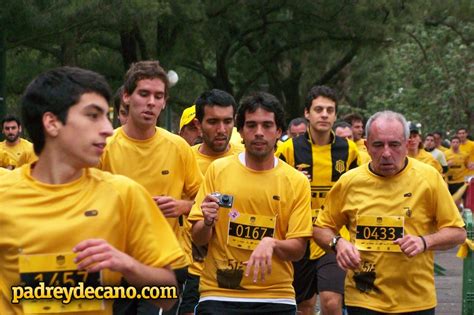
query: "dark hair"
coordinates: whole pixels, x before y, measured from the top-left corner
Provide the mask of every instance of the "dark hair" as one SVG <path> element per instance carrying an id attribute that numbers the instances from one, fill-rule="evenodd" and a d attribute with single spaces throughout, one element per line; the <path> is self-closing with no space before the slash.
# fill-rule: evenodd
<path id="1" fill-rule="evenodd" d="M 456 139 L 460 141 L 460 138 L 459 137 L 455 135 L 456 136 L 452 136 L 450 140 L 452 141 L 452 140 Z"/>
<path id="2" fill-rule="evenodd" d="M 426 134 L 424 138 L 426 139 L 428 137 L 433 137 L 434 139 L 434 134 L 433 133 L 429 133 L 427 134 Z"/>
<path id="3" fill-rule="evenodd" d="M 235 100 L 232 95 L 222 90 L 217 89 L 213 89 L 204 92 L 197 98 L 195 102 L 196 108 L 195 107 L 196 113 L 196 117 L 198 121 L 202 122 L 204 117 L 204 110 L 205 106 L 216 106 L 225 107 L 232 106 L 233 111 L 232 116 L 234 116 L 237 106 Z"/>
<path id="4" fill-rule="evenodd" d="M 278 129 L 284 130 L 285 123 L 284 118 L 284 111 L 280 103 L 276 97 L 271 94 L 264 92 L 256 92 L 248 96 L 243 99 L 239 108 L 236 121 L 238 130 L 241 131 L 245 123 L 246 118 L 245 116 L 247 112 L 254 113 L 258 108 L 262 108 L 266 111 L 274 113 L 275 118 L 275 122 Z"/>
<path id="5" fill-rule="evenodd" d="M 320 96 L 328 98 L 335 102 L 335 109 L 337 113 L 338 98 L 336 93 L 332 88 L 325 86 L 313 86 L 308 93 L 306 99 L 305 108 L 308 112 L 310 110 L 312 103 L 313 100 Z"/>
<path id="6" fill-rule="evenodd" d="M 443 133 L 440 131 L 435 131 L 431 134 L 435 135 L 436 134 L 440 136 L 440 138 L 443 138 Z"/>
<path id="7" fill-rule="evenodd" d="M 78 103 L 82 95 L 86 93 L 96 93 L 104 97 L 109 104 L 111 94 L 109 86 L 103 76 L 92 71 L 73 67 L 61 67 L 42 73 L 29 84 L 24 93 L 21 100 L 21 105 L 22 119 L 34 145 L 34 150 L 37 155 L 43 150 L 45 143 L 45 139 L 42 118 L 46 112 L 50 112 L 57 116 L 62 123 L 66 124 L 69 108 Z"/>
<path id="8" fill-rule="evenodd" d="M 350 128 L 351 130 L 351 124 L 345 121 L 338 121 L 336 122 L 335 122 L 332 129 L 334 130 L 332 131 L 337 131 L 335 130 L 339 127 L 344 128 Z"/>
<path id="9" fill-rule="evenodd" d="M 303 125 L 308 126 L 308 122 L 305 118 L 301 117 L 298 117 L 291 120 L 288 125 L 288 129 L 289 131 L 290 127 L 295 126 L 302 124 L 305 124 Z"/>
<path id="10" fill-rule="evenodd" d="M 357 121 L 361 121 L 363 124 L 363 118 L 360 114 L 356 113 L 353 113 L 345 115 L 342 119 L 346 122 L 352 126 L 353 123 Z"/>
<path id="11" fill-rule="evenodd" d="M 15 121 L 20 128 L 21 124 L 20 119 L 13 115 L 7 115 L 2 119 L 1 123 L 2 127 L 3 130 L 4 125 L 6 122 L 10 122 Z"/>
<path id="12" fill-rule="evenodd" d="M 124 79 L 124 91 L 129 95 L 133 94 L 133 93 L 136 88 L 138 81 L 146 79 L 160 79 L 164 83 L 165 87 L 165 98 L 168 98 L 169 82 L 168 77 L 166 72 L 160 65 L 158 61 L 140 61 L 132 64 L 129 69 L 126 73 Z"/>
<path id="13" fill-rule="evenodd" d="M 468 132 L 467 128 L 463 127 L 461 127 L 457 129 L 456 132 L 457 133 L 462 130 L 464 130 L 467 134 Z"/>
<path id="14" fill-rule="evenodd" d="M 116 90 L 114 95 L 113 96 L 113 104 L 116 115 L 118 116 L 120 112 L 120 108 L 122 104 L 125 107 L 128 107 L 123 103 L 123 97 L 122 99 L 124 88 L 124 86 L 122 85 Z M 127 112 L 128 112 L 128 108 L 127 108 Z"/>

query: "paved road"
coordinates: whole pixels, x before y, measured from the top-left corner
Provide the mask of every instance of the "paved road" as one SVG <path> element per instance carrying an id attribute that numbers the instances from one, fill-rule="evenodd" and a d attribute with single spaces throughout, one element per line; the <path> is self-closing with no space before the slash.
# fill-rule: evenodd
<path id="1" fill-rule="evenodd" d="M 446 276 L 435 276 L 438 301 L 438 305 L 436 309 L 436 315 L 457 315 L 461 314 L 462 308 L 462 275 L 463 261 L 456 257 L 457 248 L 446 251 L 436 252 L 435 257 L 435 261 L 440 265 L 446 269 Z"/>

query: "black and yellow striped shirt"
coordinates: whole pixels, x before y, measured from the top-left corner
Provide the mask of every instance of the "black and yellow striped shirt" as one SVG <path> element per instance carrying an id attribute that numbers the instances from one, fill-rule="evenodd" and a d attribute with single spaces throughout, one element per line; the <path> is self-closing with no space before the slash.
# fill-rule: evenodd
<path id="1" fill-rule="evenodd" d="M 360 163 L 359 153 L 356 144 L 353 142 L 337 136 L 331 132 L 331 142 L 326 145 L 317 145 L 312 141 L 310 133 L 308 132 L 295 138 L 289 139 L 277 148 L 276 156 L 301 171 L 305 171 L 310 175 L 311 195 L 311 206 L 313 210 L 313 220 L 315 220 L 317 212 L 321 207 L 327 194 L 332 187 L 342 174 L 353 168 L 357 167 Z M 315 259 L 321 257 L 325 252 L 311 240 L 311 253 L 310 258 Z"/>

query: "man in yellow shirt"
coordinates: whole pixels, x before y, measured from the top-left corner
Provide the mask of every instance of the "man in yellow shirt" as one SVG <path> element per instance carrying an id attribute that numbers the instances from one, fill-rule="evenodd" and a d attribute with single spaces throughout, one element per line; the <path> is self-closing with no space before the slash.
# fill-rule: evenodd
<path id="1" fill-rule="evenodd" d="M 340 137 L 343 138 L 353 141 L 353 131 L 352 126 L 348 123 L 344 121 L 339 121 L 334 124 L 333 129 L 335 134 Z M 359 154 L 360 158 L 362 164 L 368 163 L 370 161 L 370 157 L 367 152 L 366 149 L 364 150 L 359 150 Z M 364 139 L 361 140 L 364 141 Z M 365 148 L 365 143 L 364 146 Z"/>
<path id="2" fill-rule="evenodd" d="M 460 147 L 459 145 L 460 150 L 468 154 L 469 158 L 469 165 L 474 165 L 474 141 L 469 140 L 468 137 L 468 132 L 466 128 L 459 128 L 456 132 L 456 136 L 460 139 Z M 474 169 L 469 168 L 471 169 L 466 173 L 467 176 L 472 175 L 474 175 Z"/>
<path id="3" fill-rule="evenodd" d="M 193 225 L 192 235 L 195 243 L 199 245 L 208 244 L 208 251 L 200 281 L 200 300 L 196 310 L 196 314 L 295 314 L 296 309 L 295 294 L 292 284 L 293 272 L 291 261 L 300 259 L 304 253 L 306 240 L 311 223 L 310 208 L 310 186 L 305 176 L 274 156 L 274 149 L 284 127 L 283 110 L 278 100 L 271 94 L 260 92 L 243 99 L 237 117 L 237 125 L 245 144 L 245 152 L 216 160 L 208 168 L 204 182 L 200 189 L 189 218 Z"/>
<path id="4" fill-rule="evenodd" d="M 358 151 L 355 142 L 336 136 L 332 130 L 333 125 L 337 117 L 337 97 L 334 90 L 325 86 L 314 86 L 309 91 L 306 100 L 304 113 L 309 122 L 308 129 L 304 135 L 290 139 L 279 146 L 276 155 L 289 164 L 307 175 L 311 186 L 311 207 L 313 221 L 315 219 L 327 193 L 341 175 L 360 164 Z M 345 272 L 337 265 L 335 255 L 331 252 L 327 253 L 311 240 L 308 245 L 306 254 L 301 260 L 293 263 L 295 270 L 293 284 L 295 288 L 298 311 L 303 315 L 313 314 L 318 293 L 322 312 L 328 314 L 335 315 L 342 314 L 344 282 Z"/>
<path id="5" fill-rule="evenodd" d="M 197 127 L 196 110 L 196 105 L 191 106 L 184 109 L 180 119 L 179 128 L 179 135 L 184 139 L 185 139 L 188 144 L 192 146 L 202 142 L 201 134 L 199 128 Z"/>
<path id="6" fill-rule="evenodd" d="M 131 65 L 125 76 L 123 98 L 124 102 L 128 107 L 128 119 L 125 125 L 117 129 L 109 140 L 100 161 L 99 168 L 114 174 L 124 175 L 143 185 L 151 195 L 173 229 L 183 249 L 187 249 L 187 257 L 173 263 L 172 266 L 175 271 L 181 288 L 184 284 L 189 263 L 190 248 L 187 248 L 183 227 L 184 217 L 189 213 L 195 196 L 202 181 L 202 175 L 190 147 L 184 139 L 162 128 L 156 127 L 159 116 L 166 105 L 169 84 L 167 74 L 157 61 L 141 61 Z"/>
<path id="7" fill-rule="evenodd" d="M 12 115 L 7 115 L 2 121 L 2 132 L 5 137 L 4 141 L 0 142 L 0 149 L 2 149 L 8 153 L 11 164 L 8 167 L 12 169 L 20 166 L 24 164 L 30 163 L 36 160 L 36 156 L 34 152 L 32 143 L 20 137 L 22 130 L 22 126 L 20 120 L 16 117 Z"/>
<path id="8" fill-rule="evenodd" d="M 128 107 L 124 104 L 123 99 L 123 92 L 124 88 L 125 87 L 121 86 L 116 91 L 113 97 L 113 102 L 115 114 L 118 119 L 120 126 L 122 126 L 126 124 L 128 117 Z"/>
<path id="9" fill-rule="evenodd" d="M 212 89 L 201 94 L 195 102 L 195 114 L 197 121 L 197 126 L 200 131 L 203 142 L 192 147 L 196 159 L 202 174 L 205 174 L 210 164 L 215 160 L 242 152 L 240 147 L 230 143 L 234 122 L 236 107 L 236 103 L 233 97 L 227 92 L 217 89 Z M 187 278 L 182 300 L 180 307 L 179 314 L 193 314 L 195 306 L 199 303 L 199 280 L 203 267 L 203 263 L 208 247 L 192 245 L 192 264 L 189 266 Z M 187 221 L 189 225 L 187 232 L 191 233 L 191 224 Z"/>
<path id="10" fill-rule="evenodd" d="M 54 299 L 29 301 L 25 300 L 18 304 L 11 304 L 12 286 L 38 287 L 42 284 L 66 287 L 76 287 L 83 283 L 88 289 L 102 285 L 117 286 L 122 278 L 138 289 L 145 286 L 176 285 L 176 279 L 169 265 L 184 254 L 166 221 L 144 188 L 131 180 L 92 168 L 97 164 L 104 149 L 106 140 L 114 131 L 107 115 L 110 90 L 104 78 L 96 73 L 78 68 L 64 67 L 45 72 L 32 81 L 25 92 L 22 101 L 22 116 L 40 159 L 34 163 L 23 166 L 2 176 L 0 183 L 0 205 L 9 205 L 0 207 L 1 228 L 0 243 L 0 314 L 41 313 L 45 310 L 70 314 L 86 314 L 109 315 L 113 313 L 111 300 L 81 300 L 66 304 Z M 174 300 L 151 300 L 160 307 L 171 308 Z"/>
<path id="11" fill-rule="evenodd" d="M 447 249 L 463 243 L 466 238 L 463 221 L 452 199 L 440 173 L 431 167 L 407 156 L 407 143 L 409 136 L 408 124 L 402 115 L 389 111 L 375 113 L 367 122 L 366 133 L 367 148 L 372 159 L 370 163 L 344 174 L 329 192 L 315 226 L 313 236 L 319 245 L 336 253 L 338 265 L 348 270 L 345 283 L 345 301 L 348 313 L 357 315 L 397 313 L 435 315 L 436 293 L 433 273 L 434 259 L 433 251 Z M 336 235 L 342 226 L 346 226 L 350 233 L 350 242 Z"/>
<path id="12" fill-rule="evenodd" d="M 356 113 L 353 113 L 343 116 L 343 120 L 351 125 L 352 130 L 353 134 L 353 138 L 352 140 L 356 143 L 359 150 L 359 152 L 364 151 L 366 152 L 367 150 L 365 145 L 364 132 L 363 117 L 360 115 Z"/>
<path id="13" fill-rule="evenodd" d="M 416 159 L 433 167 L 441 174 L 443 173 L 442 166 L 432 155 L 423 149 L 423 142 L 420 133 L 419 129 L 414 124 L 410 124 L 409 128 L 410 130 L 410 136 L 408 140 L 408 144 L 407 146 L 408 152 L 408 156 L 412 158 Z"/>
<path id="14" fill-rule="evenodd" d="M 469 163 L 469 155 L 465 152 L 460 150 L 460 141 L 459 137 L 455 136 L 451 138 L 451 145 L 450 149 L 446 150 L 445 153 L 448 166 L 448 170 L 446 175 L 448 184 L 449 191 L 453 196 L 464 184 L 465 180 L 465 176 L 467 176 L 470 167 L 473 167 Z M 465 192 L 460 200 L 456 200 L 456 203 L 459 207 L 465 196 Z"/>
<path id="15" fill-rule="evenodd" d="M 445 146 L 443 144 L 443 133 L 439 131 L 434 131 L 433 134 L 435 144 L 435 148 L 443 152 L 447 150 L 449 148 Z"/>

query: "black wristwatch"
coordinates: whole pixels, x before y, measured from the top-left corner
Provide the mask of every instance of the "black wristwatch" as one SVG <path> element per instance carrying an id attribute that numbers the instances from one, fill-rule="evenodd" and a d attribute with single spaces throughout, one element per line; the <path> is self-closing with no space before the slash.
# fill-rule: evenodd
<path id="1" fill-rule="evenodd" d="M 335 252 L 336 252 L 336 249 L 337 243 L 342 237 L 339 235 L 335 236 L 334 236 L 329 244 L 330 248 Z"/>

